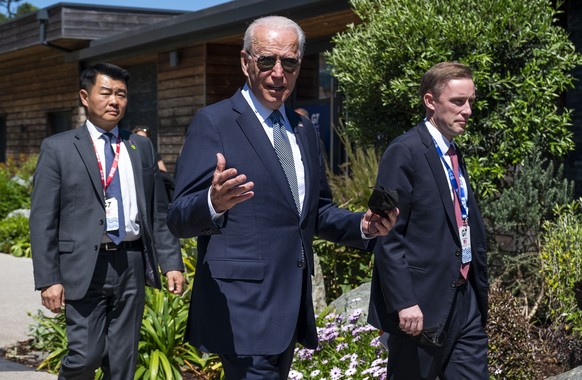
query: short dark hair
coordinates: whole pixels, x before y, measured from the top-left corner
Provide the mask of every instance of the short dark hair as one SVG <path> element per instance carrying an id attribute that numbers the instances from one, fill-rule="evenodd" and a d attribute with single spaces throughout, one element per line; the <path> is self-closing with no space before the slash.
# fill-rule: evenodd
<path id="1" fill-rule="evenodd" d="M 419 91 L 421 98 L 428 92 L 432 93 L 434 97 L 438 99 L 444 88 L 449 81 L 455 79 L 473 79 L 471 69 L 466 65 L 456 62 L 441 62 L 431 67 L 422 77 Z"/>
<path id="2" fill-rule="evenodd" d="M 82 72 L 80 79 L 80 88 L 89 91 L 93 86 L 96 82 L 96 78 L 99 74 L 108 76 L 112 79 L 124 82 L 126 86 L 128 86 L 129 80 L 129 72 L 121 67 L 108 63 L 99 63 L 87 68 Z"/>

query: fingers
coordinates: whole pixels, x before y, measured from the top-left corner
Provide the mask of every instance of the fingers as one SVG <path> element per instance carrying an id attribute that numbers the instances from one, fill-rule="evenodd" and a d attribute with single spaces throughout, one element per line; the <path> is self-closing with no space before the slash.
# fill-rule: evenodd
<path id="1" fill-rule="evenodd" d="M 254 182 L 247 182 L 247 177 L 243 174 L 239 174 L 235 168 L 226 169 L 226 161 L 224 157 L 221 153 L 217 153 L 217 164 L 214 173 L 210 193 L 211 202 L 216 212 L 221 213 L 231 208 L 235 205 L 250 198 L 255 194 L 251 191 L 254 187 Z"/>
<path id="2" fill-rule="evenodd" d="M 46 288 L 41 291 L 41 304 L 54 313 L 59 313 L 65 304 L 64 295 L 64 289 L 61 284 L 57 284 Z"/>
<path id="3" fill-rule="evenodd" d="M 166 273 L 166 276 L 168 280 L 168 291 L 174 294 L 180 294 L 183 292 L 184 286 L 184 278 L 182 272 L 178 271 L 170 271 Z"/>
<path id="4" fill-rule="evenodd" d="M 397 217 L 400 211 L 396 208 L 388 211 L 387 217 L 383 217 L 379 215 L 375 214 L 370 210 L 367 210 L 362 219 L 361 227 L 363 232 L 369 237 L 384 236 L 388 234 L 391 230 L 396 222 Z"/>
<path id="5" fill-rule="evenodd" d="M 415 336 L 419 335 L 422 331 L 423 327 L 423 315 L 418 305 L 416 305 L 409 308 L 403 309 L 399 311 L 399 326 L 402 331 L 408 334 Z"/>

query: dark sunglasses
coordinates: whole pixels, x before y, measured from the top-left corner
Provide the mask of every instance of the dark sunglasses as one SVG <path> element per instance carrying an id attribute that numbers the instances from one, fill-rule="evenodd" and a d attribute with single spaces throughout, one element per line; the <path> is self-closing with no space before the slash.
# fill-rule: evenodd
<path id="1" fill-rule="evenodd" d="M 290 73 L 294 73 L 298 69 L 300 65 L 300 61 L 295 58 L 281 58 L 277 56 L 261 56 L 257 57 L 253 56 L 250 52 L 247 52 L 250 56 L 256 60 L 257 66 L 259 70 L 263 72 L 271 70 L 275 67 L 278 60 L 280 59 L 281 65 L 286 72 Z"/>

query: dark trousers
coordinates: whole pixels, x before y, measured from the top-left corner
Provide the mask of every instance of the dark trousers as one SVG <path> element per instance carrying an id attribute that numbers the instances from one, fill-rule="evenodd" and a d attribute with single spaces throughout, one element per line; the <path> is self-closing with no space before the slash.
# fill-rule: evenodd
<path id="1" fill-rule="evenodd" d="M 105 380 L 124 380 L 133 379 L 137 358 L 137 352 L 141 323 L 143 316 L 145 298 L 144 271 L 143 256 L 141 251 L 131 251 L 120 250 L 110 252 L 100 251 L 89 289 L 85 297 L 80 300 L 66 302 L 66 315 L 68 346 L 68 354 L 63 358 L 58 380 L 92 380 L 96 369 L 102 367 Z"/>
<path id="2" fill-rule="evenodd" d="M 222 363 L 225 375 L 225 380 L 282 380 L 287 379 L 293 359 L 295 344 L 295 339 L 293 339 L 290 345 L 283 353 L 276 355 L 257 355 L 249 356 L 227 355 L 223 354 L 219 355 L 220 359 Z"/>
<path id="3" fill-rule="evenodd" d="M 225 380 L 284 380 L 288 378 L 294 356 L 294 351 L 297 340 L 297 335 L 302 334 L 306 324 L 304 320 L 306 313 L 305 309 L 306 297 L 306 293 L 310 288 L 307 284 L 307 271 L 303 269 L 303 278 L 301 300 L 299 315 L 297 326 L 290 344 L 284 352 L 274 355 L 257 355 L 245 356 L 221 354 L 219 356 L 222 363 L 225 375 Z"/>
<path id="4" fill-rule="evenodd" d="M 437 378 L 441 380 L 488 380 L 487 353 L 488 342 L 486 333 L 481 323 L 481 315 L 479 311 L 475 294 L 469 283 L 458 288 L 447 324 L 446 335 L 443 344 L 439 347 L 420 344 L 417 338 L 402 334 L 390 334 L 388 341 L 389 354 L 388 367 L 388 378 L 392 380 L 433 380 Z"/>

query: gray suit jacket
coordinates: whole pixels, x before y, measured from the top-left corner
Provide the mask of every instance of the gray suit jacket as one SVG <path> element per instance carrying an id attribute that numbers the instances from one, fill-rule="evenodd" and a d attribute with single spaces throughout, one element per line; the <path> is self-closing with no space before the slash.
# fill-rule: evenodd
<path id="1" fill-rule="evenodd" d="M 105 227 L 105 213 L 102 183 L 95 152 L 88 129 L 84 124 L 80 128 L 51 136 L 43 141 L 34 178 L 30 222 L 30 228 L 35 284 L 37 290 L 59 283 L 64 284 L 66 300 L 77 300 L 84 297 L 91 281 Z M 168 202 L 158 169 L 152 144 L 149 139 L 120 129 L 120 134 L 129 154 L 133 167 L 138 205 L 138 214 L 146 264 L 146 271 L 150 270 L 148 285 L 160 288 L 161 282 L 158 273 L 158 263 L 163 273 L 172 270 L 183 270 L 179 241 L 169 233 L 165 222 Z"/>

